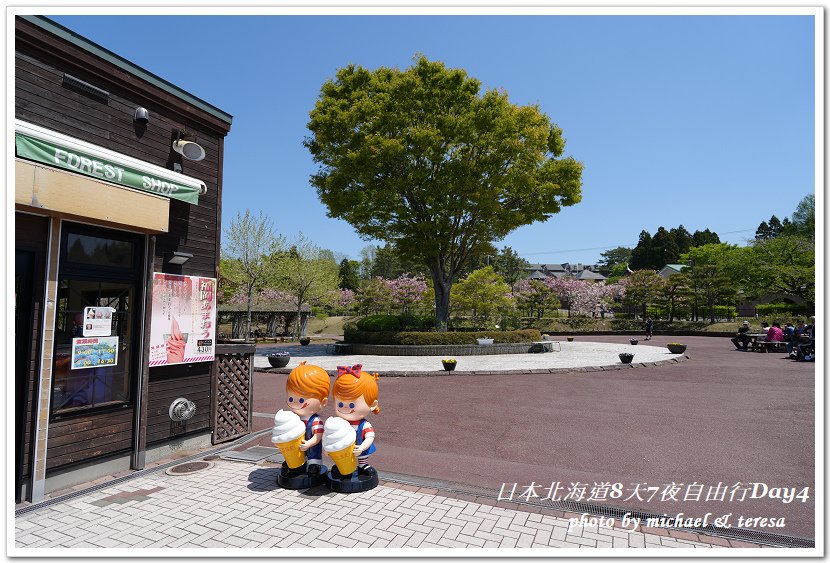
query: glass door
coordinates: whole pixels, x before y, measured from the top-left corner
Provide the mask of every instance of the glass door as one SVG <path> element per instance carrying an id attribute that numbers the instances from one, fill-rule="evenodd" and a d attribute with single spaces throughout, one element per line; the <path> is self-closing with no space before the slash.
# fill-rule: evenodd
<path id="1" fill-rule="evenodd" d="M 141 342 L 140 325 L 141 301 L 143 297 L 143 236 L 77 225 L 63 224 L 61 257 L 58 287 L 51 414 L 53 419 L 100 412 L 107 409 L 133 405 Z"/>

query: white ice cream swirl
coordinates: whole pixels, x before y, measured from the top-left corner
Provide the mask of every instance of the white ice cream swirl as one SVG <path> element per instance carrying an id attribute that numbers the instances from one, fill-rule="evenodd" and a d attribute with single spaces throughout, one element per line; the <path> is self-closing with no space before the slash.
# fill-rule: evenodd
<path id="1" fill-rule="evenodd" d="M 275 415 L 271 441 L 274 443 L 281 443 L 288 442 L 295 439 L 299 436 L 305 434 L 305 425 L 297 414 L 290 411 L 281 410 Z"/>
<path id="2" fill-rule="evenodd" d="M 349 422 L 344 419 L 337 417 L 329 417 L 324 424 L 323 447 L 326 452 L 333 452 L 343 450 L 356 442 L 356 432 Z"/>

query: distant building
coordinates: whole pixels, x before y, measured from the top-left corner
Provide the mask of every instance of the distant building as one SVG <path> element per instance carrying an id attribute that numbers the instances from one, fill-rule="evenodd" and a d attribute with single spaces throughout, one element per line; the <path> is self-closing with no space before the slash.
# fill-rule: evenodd
<path id="1" fill-rule="evenodd" d="M 658 275 L 664 278 L 667 278 L 674 274 L 681 273 L 682 269 L 688 266 L 685 264 L 666 264 L 659 272 L 658 270 Z"/>
<path id="2" fill-rule="evenodd" d="M 601 281 L 605 281 L 607 278 L 597 272 L 598 267 L 594 265 L 587 265 L 580 263 L 573 264 L 567 263 L 559 264 L 530 264 L 525 270 L 529 279 L 545 279 L 550 277 L 561 278 L 571 278 L 584 280 Z"/>

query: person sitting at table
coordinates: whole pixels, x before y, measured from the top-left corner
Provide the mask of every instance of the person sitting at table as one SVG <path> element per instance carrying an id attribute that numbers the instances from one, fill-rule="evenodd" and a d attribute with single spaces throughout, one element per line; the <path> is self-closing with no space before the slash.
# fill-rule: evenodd
<path id="1" fill-rule="evenodd" d="M 761 324 L 761 332 L 766 333 L 769 331 L 770 325 L 765 321 L 764 320 Z"/>
<path id="2" fill-rule="evenodd" d="M 774 321 L 772 325 L 769 329 L 766 336 L 766 341 L 784 342 L 784 333 L 780 326 L 780 324 L 778 321 Z"/>
<path id="3" fill-rule="evenodd" d="M 795 328 L 791 322 L 787 322 L 783 330 L 784 338 L 784 342 L 787 343 L 791 342 L 794 334 Z"/>
<path id="4" fill-rule="evenodd" d="M 815 329 L 814 325 L 815 321 L 815 317 L 811 317 L 813 323 L 807 326 L 807 328 L 801 339 L 797 347 L 797 359 L 804 361 L 814 361 L 815 357 Z"/>
<path id="5" fill-rule="evenodd" d="M 736 348 L 736 349 L 746 351 L 751 341 L 751 339 L 748 335 L 750 331 L 749 321 L 743 321 L 742 326 L 738 328 L 736 336 L 731 339 Z"/>
<path id="6" fill-rule="evenodd" d="M 797 347 L 800 340 L 800 336 L 806 332 L 805 320 L 799 319 L 797 321 L 797 325 L 794 330 L 790 341 L 786 345 L 788 354 L 792 357 L 797 357 Z"/>

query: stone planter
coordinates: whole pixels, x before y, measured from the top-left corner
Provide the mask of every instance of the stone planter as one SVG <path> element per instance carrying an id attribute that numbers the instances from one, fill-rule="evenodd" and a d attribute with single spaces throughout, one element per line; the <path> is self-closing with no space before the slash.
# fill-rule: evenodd
<path id="1" fill-rule="evenodd" d="M 626 353 L 622 353 L 620 354 L 619 355 L 620 361 L 624 364 L 630 364 L 632 361 L 635 355 Z"/>
<path id="2" fill-rule="evenodd" d="M 629 341 L 631 345 L 637 345 L 639 341 L 638 339 L 630 339 Z"/>
<path id="3" fill-rule="evenodd" d="M 478 345 L 491 345 L 495 342 L 493 338 L 478 338 L 477 341 Z"/>
<path id="4" fill-rule="evenodd" d="M 276 353 L 267 355 L 268 360 L 271 366 L 275 368 L 281 368 L 287 366 L 290 360 L 290 353 L 286 352 Z"/>
<path id="5" fill-rule="evenodd" d="M 309 345 L 310 343 L 310 337 L 301 337 L 299 340 L 300 345 L 305 346 Z"/>
<path id="6" fill-rule="evenodd" d="M 442 363 L 444 370 L 449 372 L 454 370 L 457 366 L 457 362 L 450 362 L 442 361 Z"/>
<path id="7" fill-rule="evenodd" d="M 671 354 L 684 354 L 687 348 L 687 345 L 681 344 L 668 344 L 667 347 Z"/>
<path id="8" fill-rule="evenodd" d="M 573 342 L 574 341 L 574 337 L 567 337 L 567 341 L 569 342 Z"/>

